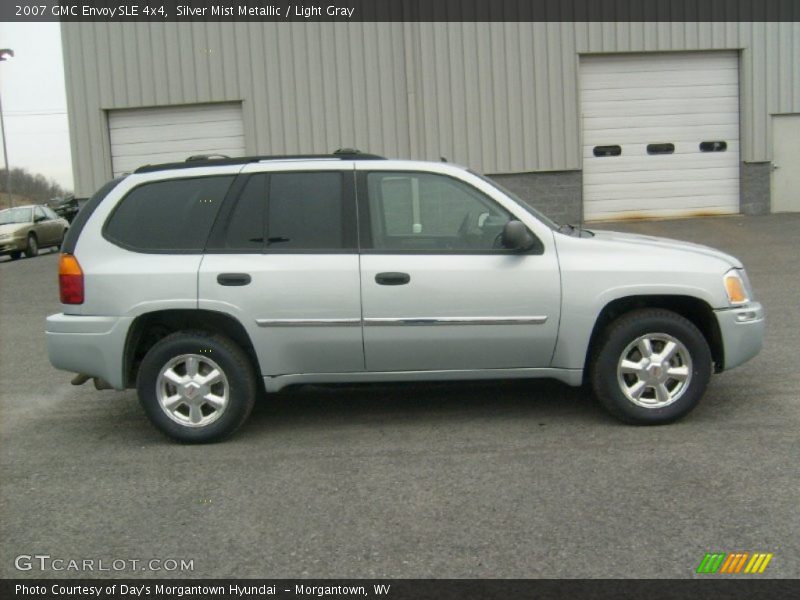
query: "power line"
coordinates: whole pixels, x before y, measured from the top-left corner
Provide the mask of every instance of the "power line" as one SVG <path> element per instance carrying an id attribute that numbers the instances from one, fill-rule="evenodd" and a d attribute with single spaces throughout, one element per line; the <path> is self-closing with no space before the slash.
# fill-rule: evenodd
<path id="1" fill-rule="evenodd" d="M 6 116 L 37 116 L 60 115 L 66 115 L 68 111 L 5 111 Z"/>

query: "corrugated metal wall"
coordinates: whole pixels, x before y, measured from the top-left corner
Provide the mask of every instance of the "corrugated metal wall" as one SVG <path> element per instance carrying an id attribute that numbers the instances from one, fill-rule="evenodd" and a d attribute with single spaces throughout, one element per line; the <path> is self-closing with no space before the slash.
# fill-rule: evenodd
<path id="1" fill-rule="evenodd" d="M 328 152 L 340 146 L 352 146 L 389 156 L 434 159 L 441 156 L 489 173 L 580 169 L 580 117 L 578 113 L 578 60 L 581 53 L 741 49 L 742 160 L 763 161 L 771 159 L 770 113 L 800 113 L 800 23 L 251 23 L 63 23 L 62 32 L 77 195 L 88 195 L 111 175 L 106 110 L 118 108 L 242 100 L 248 153 Z"/>

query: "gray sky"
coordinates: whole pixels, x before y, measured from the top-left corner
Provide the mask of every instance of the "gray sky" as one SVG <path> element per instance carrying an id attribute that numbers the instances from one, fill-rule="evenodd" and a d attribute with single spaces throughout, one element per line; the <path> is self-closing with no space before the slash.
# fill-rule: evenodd
<path id="1" fill-rule="evenodd" d="M 6 139 L 11 167 L 23 167 L 34 173 L 40 173 L 49 179 L 53 179 L 68 189 L 72 189 L 73 183 L 69 142 L 60 29 L 60 23 L 0 23 L 0 48 L 12 48 L 16 56 L 0 63 L 0 91 L 6 129 Z"/>

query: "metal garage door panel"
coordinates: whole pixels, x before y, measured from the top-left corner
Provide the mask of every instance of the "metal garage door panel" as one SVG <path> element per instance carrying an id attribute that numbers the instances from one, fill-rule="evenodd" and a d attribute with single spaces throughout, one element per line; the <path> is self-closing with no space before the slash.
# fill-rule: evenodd
<path id="1" fill-rule="evenodd" d="M 581 103 L 583 130 L 584 213 L 587 220 L 650 216 L 681 216 L 695 214 L 726 214 L 739 212 L 739 137 L 738 58 L 735 52 L 716 53 L 682 53 L 583 57 L 581 63 Z M 701 141 L 725 141 L 728 148 L 723 152 L 701 152 Z M 593 150 L 595 146 L 621 146 L 622 155 L 595 157 Z M 648 154 L 647 145 L 668 142 L 674 145 L 673 154 Z"/>
<path id="2" fill-rule="evenodd" d="M 798 167 L 800 163 L 800 114 L 773 115 L 773 152 L 774 168 L 772 174 L 772 212 L 800 212 L 800 171 Z"/>
<path id="3" fill-rule="evenodd" d="M 223 154 L 231 156 L 242 156 L 245 151 L 241 104 L 237 103 L 217 104 L 122 110 L 109 111 L 108 118 L 113 172 L 115 176 L 132 171 L 145 164 L 185 160 L 189 156 L 199 154 Z"/>

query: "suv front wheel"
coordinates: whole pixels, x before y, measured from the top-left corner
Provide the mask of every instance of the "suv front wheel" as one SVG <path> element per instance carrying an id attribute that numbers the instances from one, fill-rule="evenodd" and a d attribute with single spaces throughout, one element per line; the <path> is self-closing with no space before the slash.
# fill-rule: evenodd
<path id="1" fill-rule="evenodd" d="M 660 309 L 641 309 L 626 313 L 611 323 L 605 331 L 593 360 L 590 373 L 594 393 L 608 411 L 624 422 L 642 424 L 662 424 L 674 421 L 684 416 L 696 406 L 705 392 L 712 370 L 712 357 L 707 341 L 697 327 L 687 319 L 671 311 Z"/>
<path id="2" fill-rule="evenodd" d="M 238 429 L 250 414 L 255 400 L 257 386 L 252 364 L 243 350 L 227 337 L 193 331 L 172 333 L 158 341 L 146 354 L 140 366 L 137 382 L 139 400 L 152 423 L 169 437 L 182 442 L 199 443 L 220 441 Z"/>

